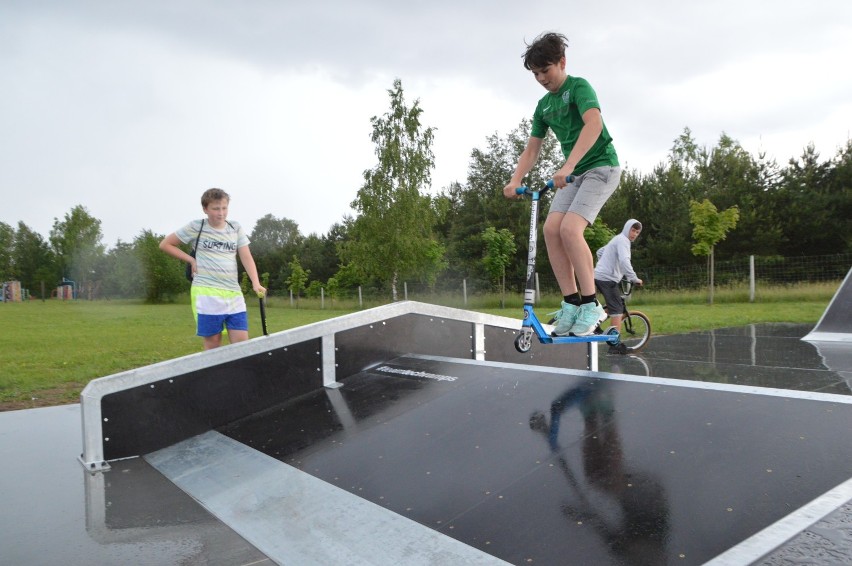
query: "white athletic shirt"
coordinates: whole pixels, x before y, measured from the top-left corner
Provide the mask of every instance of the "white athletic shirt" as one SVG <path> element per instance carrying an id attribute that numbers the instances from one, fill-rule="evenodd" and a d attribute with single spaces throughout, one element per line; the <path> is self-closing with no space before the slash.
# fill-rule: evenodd
<path id="1" fill-rule="evenodd" d="M 240 291 L 236 257 L 238 248 L 249 245 L 250 241 L 239 223 L 235 221 L 227 221 L 223 229 L 214 229 L 205 219 L 202 229 L 202 220 L 195 220 L 176 231 L 176 236 L 184 243 L 194 246 L 200 229 L 201 233 L 196 253 L 197 273 L 191 284 L 195 285 L 235 291 Z"/>

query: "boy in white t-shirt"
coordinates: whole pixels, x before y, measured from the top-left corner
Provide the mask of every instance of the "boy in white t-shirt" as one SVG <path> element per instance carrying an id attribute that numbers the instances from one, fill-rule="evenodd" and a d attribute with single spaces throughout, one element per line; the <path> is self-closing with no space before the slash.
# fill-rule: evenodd
<path id="1" fill-rule="evenodd" d="M 249 248 L 249 240 L 242 228 L 237 222 L 227 220 L 230 197 L 223 189 L 213 188 L 203 192 L 201 203 L 207 219 L 193 221 L 163 239 L 158 247 L 166 253 L 190 264 L 192 276 L 191 301 L 197 324 L 197 335 L 203 338 L 205 350 L 221 346 L 223 330 L 227 331 L 230 343 L 240 342 L 248 339 L 248 322 L 245 302 L 239 283 L 236 259 L 238 255 L 256 293 L 262 297 L 267 290 L 260 284 L 255 263 Z M 194 257 L 180 249 L 179 244 L 197 243 Z"/>

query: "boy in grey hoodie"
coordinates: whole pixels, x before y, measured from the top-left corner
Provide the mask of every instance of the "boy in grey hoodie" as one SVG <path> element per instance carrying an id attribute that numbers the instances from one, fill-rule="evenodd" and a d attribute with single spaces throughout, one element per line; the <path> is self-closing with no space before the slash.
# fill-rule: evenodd
<path id="1" fill-rule="evenodd" d="M 642 285 L 643 281 L 637 276 L 631 264 L 631 245 L 642 231 L 642 225 L 637 219 L 630 219 L 625 224 L 621 233 L 613 237 L 610 242 L 597 251 L 598 262 L 594 270 L 595 285 L 604 297 L 612 327 L 619 328 L 626 311 L 626 307 L 619 288 L 620 281 L 624 278 L 637 285 Z"/>

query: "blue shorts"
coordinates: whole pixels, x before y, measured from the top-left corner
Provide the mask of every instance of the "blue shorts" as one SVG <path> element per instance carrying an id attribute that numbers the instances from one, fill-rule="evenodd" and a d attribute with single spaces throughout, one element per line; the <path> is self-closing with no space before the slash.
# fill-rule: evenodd
<path id="1" fill-rule="evenodd" d="M 196 317 L 197 327 L 197 335 L 203 337 L 214 336 L 228 330 L 239 330 L 248 331 L 248 321 L 244 296 L 239 292 L 192 285 L 191 294 L 193 310 Z"/>

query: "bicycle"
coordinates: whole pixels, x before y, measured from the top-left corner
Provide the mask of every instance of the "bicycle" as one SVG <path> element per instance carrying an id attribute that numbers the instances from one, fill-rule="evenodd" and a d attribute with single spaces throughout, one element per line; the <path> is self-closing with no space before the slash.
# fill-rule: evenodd
<path id="1" fill-rule="evenodd" d="M 649 317 L 640 311 L 632 310 L 627 307 L 630 296 L 635 285 L 625 278 L 621 280 L 619 284 L 622 298 L 625 305 L 625 313 L 619 328 L 620 344 L 611 347 L 616 351 L 623 349 L 619 346 L 624 345 L 624 353 L 634 353 L 639 351 L 647 345 L 651 335 L 651 323 Z M 603 305 L 604 310 L 609 314 L 607 306 Z M 599 325 L 596 332 L 603 332 Z"/>

